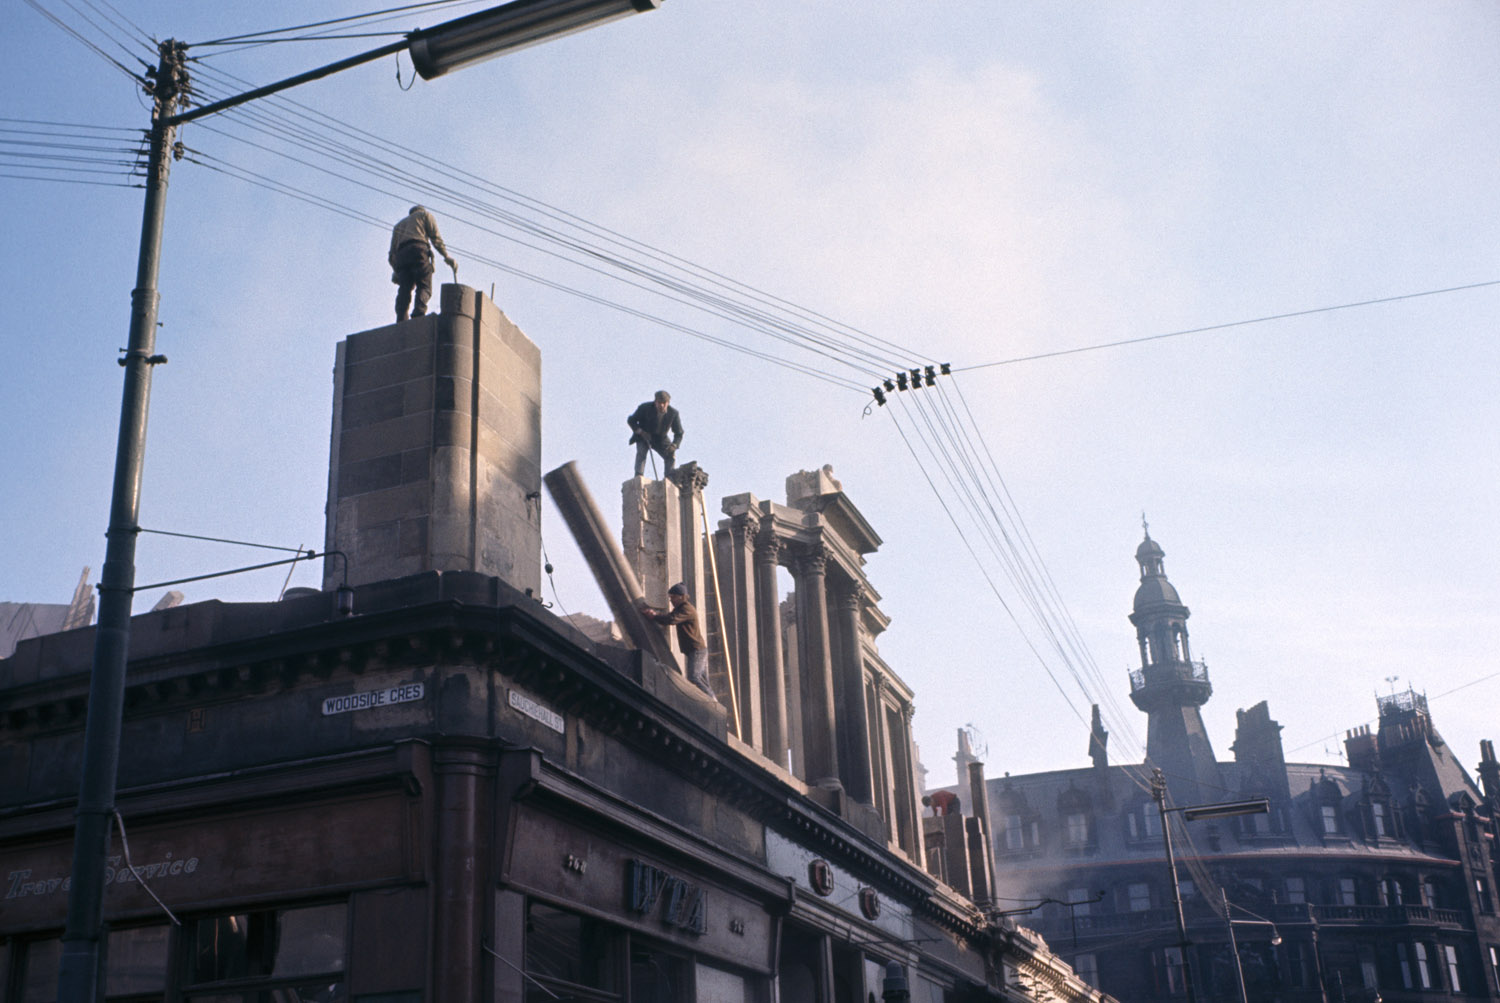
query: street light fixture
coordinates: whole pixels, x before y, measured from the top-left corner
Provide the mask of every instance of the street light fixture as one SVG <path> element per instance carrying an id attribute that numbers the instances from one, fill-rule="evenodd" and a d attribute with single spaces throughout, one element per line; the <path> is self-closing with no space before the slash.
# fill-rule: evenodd
<path id="1" fill-rule="evenodd" d="M 515 0 L 506 4 L 408 35 L 402 40 L 209 105 L 179 112 L 189 90 L 185 44 L 168 39 L 159 45 L 160 64 L 148 73 L 153 104 L 142 228 L 127 347 L 120 361 L 125 370 L 105 558 L 99 585 L 100 598 L 88 700 L 66 928 L 63 935 L 57 998 L 60 1003 L 94 1003 L 98 996 L 98 968 L 106 868 L 116 789 L 135 577 L 135 557 L 152 367 L 167 360 L 155 352 L 159 273 L 166 192 L 178 125 L 407 49 L 422 76 L 428 79 L 516 48 L 587 28 L 632 12 L 656 9 L 662 0 Z"/>
<path id="2" fill-rule="evenodd" d="M 1221 891 L 1222 900 L 1225 908 L 1225 917 L 1228 928 L 1229 942 L 1234 963 L 1241 1003 L 1248 1003 L 1247 993 L 1242 965 L 1238 952 L 1237 942 L 1234 930 L 1235 925 L 1266 925 L 1271 927 L 1272 935 L 1270 942 L 1273 947 L 1282 944 L 1282 938 L 1274 923 L 1257 915 L 1244 907 L 1230 903 L 1225 892 Z M 1231 908 L 1237 908 L 1255 918 L 1250 920 L 1234 920 L 1231 913 Z"/>
<path id="3" fill-rule="evenodd" d="M 1166 785 L 1161 769 L 1153 770 L 1152 792 L 1159 811 L 1165 851 L 1170 878 L 1178 933 L 1184 984 L 1188 1003 L 1197 1003 L 1190 959 L 1191 942 L 1187 936 L 1180 889 L 1167 815 L 1171 812 L 1180 812 L 1188 820 L 1269 813 L 1269 800 L 1264 798 L 1170 808 L 1166 806 Z"/>
<path id="4" fill-rule="evenodd" d="M 502 7 L 454 20 L 432 29 L 413 32 L 409 37 L 410 55 L 417 72 L 425 79 L 431 79 L 481 60 L 546 40 L 592 27 L 625 16 L 658 8 L 662 0 L 517 0 Z"/>

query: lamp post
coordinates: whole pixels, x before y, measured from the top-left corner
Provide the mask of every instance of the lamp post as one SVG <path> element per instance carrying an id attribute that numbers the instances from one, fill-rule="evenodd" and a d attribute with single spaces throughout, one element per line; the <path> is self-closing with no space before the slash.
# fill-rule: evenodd
<path id="1" fill-rule="evenodd" d="M 1161 769 L 1153 769 L 1152 792 L 1157 804 L 1161 821 L 1165 852 L 1170 878 L 1178 933 L 1184 984 L 1188 1003 L 1198 1003 L 1189 958 L 1191 943 L 1187 935 L 1168 817 L 1168 812 L 1180 812 L 1186 820 L 1268 813 L 1269 801 L 1265 798 L 1170 808 L 1166 806 L 1166 785 Z"/>
<path id="2" fill-rule="evenodd" d="M 1242 1003 L 1248 1003 L 1242 964 L 1239 957 L 1234 927 L 1236 923 L 1243 925 L 1269 925 L 1272 930 L 1271 945 L 1276 946 L 1282 943 L 1282 939 L 1273 922 L 1260 917 L 1241 906 L 1234 906 L 1227 900 L 1227 894 L 1220 889 L 1225 912 L 1226 923 L 1228 927 L 1229 941 L 1234 962 L 1240 999 Z M 1257 918 L 1251 920 L 1234 920 L 1230 911 L 1233 906 Z"/>
<path id="3" fill-rule="evenodd" d="M 89 691 L 66 925 L 63 933 L 57 998 L 60 1003 L 92 1003 L 99 998 L 99 958 L 105 875 L 116 788 L 135 573 L 135 555 L 152 367 L 167 360 L 154 352 L 159 270 L 167 184 L 178 125 L 407 49 L 420 73 L 426 80 L 510 50 L 587 28 L 634 12 L 655 9 L 662 0 L 515 0 L 506 4 L 407 35 L 402 40 L 212 104 L 180 112 L 190 88 L 183 43 L 169 40 L 159 46 L 160 65 L 148 73 L 153 103 L 145 202 L 127 347 L 120 361 L 125 370 L 105 558 L 99 583 L 100 603 Z"/>

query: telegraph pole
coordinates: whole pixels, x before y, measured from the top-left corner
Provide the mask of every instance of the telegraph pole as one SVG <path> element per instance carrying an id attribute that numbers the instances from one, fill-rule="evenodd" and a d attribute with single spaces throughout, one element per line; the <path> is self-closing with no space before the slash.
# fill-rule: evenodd
<path id="1" fill-rule="evenodd" d="M 143 221 L 127 348 L 119 361 L 125 371 L 106 551 L 100 584 L 100 606 L 88 702 L 67 919 L 62 944 L 58 990 L 58 1003 L 93 1003 L 99 996 L 104 879 L 114 810 L 135 575 L 135 557 L 152 367 L 166 359 L 154 354 L 159 294 L 157 289 L 166 193 L 176 131 L 172 116 L 189 87 L 183 44 L 169 39 L 159 44 L 160 61 L 148 89 L 153 98 L 152 125 L 149 134 L 149 160 Z"/>

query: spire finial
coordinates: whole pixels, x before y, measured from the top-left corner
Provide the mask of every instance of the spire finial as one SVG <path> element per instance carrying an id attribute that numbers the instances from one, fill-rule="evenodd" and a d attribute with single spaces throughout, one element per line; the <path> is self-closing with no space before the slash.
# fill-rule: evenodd
<path id="1" fill-rule="evenodd" d="M 1149 539 L 1149 524 L 1146 519 L 1146 515 L 1143 509 L 1142 516 L 1142 522 L 1143 530 L 1147 539 Z"/>

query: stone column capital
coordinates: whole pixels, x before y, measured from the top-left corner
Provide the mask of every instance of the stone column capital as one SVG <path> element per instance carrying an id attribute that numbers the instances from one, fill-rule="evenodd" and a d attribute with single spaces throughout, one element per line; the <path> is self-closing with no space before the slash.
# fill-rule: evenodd
<path id="1" fill-rule="evenodd" d="M 729 531 L 737 544 L 742 546 L 750 543 L 754 543 L 760 530 L 760 516 L 753 512 L 744 512 L 731 517 L 729 521 Z"/>
<path id="2" fill-rule="evenodd" d="M 811 575 L 820 577 L 825 575 L 829 554 L 826 548 L 820 544 L 813 544 L 798 549 L 794 555 L 794 571 L 799 576 Z"/>
<path id="3" fill-rule="evenodd" d="M 709 478 L 707 472 L 703 470 L 694 462 L 689 462 L 677 468 L 669 478 L 684 492 L 698 492 L 706 488 Z"/>
<path id="4" fill-rule="evenodd" d="M 760 531 L 755 538 L 755 558 L 758 563 L 774 565 L 779 563 L 781 553 L 784 548 L 783 541 L 772 531 Z"/>
<path id="5" fill-rule="evenodd" d="M 863 584 L 858 582 L 847 582 L 831 590 L 835 609 L 844 612 L 859 612 L 867 595 L 867 590 Z"/>

